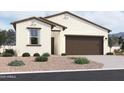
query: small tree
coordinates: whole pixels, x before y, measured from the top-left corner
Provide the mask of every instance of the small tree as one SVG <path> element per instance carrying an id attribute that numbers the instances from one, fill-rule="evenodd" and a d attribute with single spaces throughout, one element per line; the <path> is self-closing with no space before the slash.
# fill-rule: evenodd
<path id="1" fill-rule="evenodd" d="M 6 40 L 7 36 L 6 38 L 6 30 L 2 30 L 0 33 L 0 49 L 2 45 L 3 47 L 3 52 L 5 49 L 5 45 L 4 47 Z"/>
<path id="2" fill-rule="evenodd" d="M 9 29 L 7 32 L 7 34 L 6 45 L 15 45 L 16 40 L 14 39 L 16 38 L 15 35 L 15 31 L 13 29 Z"/>
<path id="3" fill-rule="evenodd" d="M 117 39 L 119 39 L 118 42 L 119 45 L 121 45 L 124 41 L 122 37 L 121 36 Z"/>
<path id="4" fill-rule="evenodd" d="M 0 46 L 5 45 L 6 39 L 7 38 L 6 35 L 6 31 L 4 30 L 0 32 Z"/>
<path id="5" fill-rule="evenodd" d="M 124 49 L 124 43 L 123 41 L 121 48 L 122 52 Z"/>
<path id="6" fill-rule="evenodd" d="M 15 40 L 16 42 L 15 37 L 15 31 L 11 29 L 7 30 L 9 31 L 5 30 L 0 30 L 0 49 L 2 45 L 3 46 L 3 50 L 5 50 L 5 45 L 15 45 Z"/>
<path id="7" fill-rule="evenodd" d="M 111 53 L 111 48 L 114 46 L 113 39 L 109 37 L 108 41 L 109 49 L 110 47 L 110 51 Z"/>

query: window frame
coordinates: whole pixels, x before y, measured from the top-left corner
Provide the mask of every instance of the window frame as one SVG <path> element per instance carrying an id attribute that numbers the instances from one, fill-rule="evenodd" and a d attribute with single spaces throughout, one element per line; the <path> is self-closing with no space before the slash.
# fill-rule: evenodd
<path id="1" fill-rule="evenodd" d="M 39 38 L 40 34 L 39 36 L 40 32 L 39 30 L 41 29 L 34 28 L 30 28 L 29 31 L 29 45 L 39 45 L 40 41 L 40 36 Z M 34 38 L 32 37 L 37 38 L 37 44 L 32 44 L 32 40 L 30 39 Z M 36 30 L 37 34 L 37 36 L 34 36 L 30 34 L 33 32 L 30 32 L 34 30 Z"/>

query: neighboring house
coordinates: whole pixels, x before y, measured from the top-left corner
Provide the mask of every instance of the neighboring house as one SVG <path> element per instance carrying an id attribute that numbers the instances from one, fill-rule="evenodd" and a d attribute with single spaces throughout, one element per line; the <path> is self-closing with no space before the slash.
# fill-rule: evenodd
<path id="1" fill-rule="evenodd" d="M 13 22 L 12 23 L 16 31 L 16 49 L 18 56 L 21 56 L 24 52 L 28 52 L 32 55 L 35 53 L 39 53 L 41 54 L 47 52 L 51 54 L 59 55 L 63 54 L 72 55 L 98 55 L 107 54 L 105 53 L 109 52 L 108 43 L 108 34 L 111 30 L 108 29 L 92 22 L 78 16 L 69 12 L 64 12 L 45 17 L 32 17 L 25 19 Z"/>

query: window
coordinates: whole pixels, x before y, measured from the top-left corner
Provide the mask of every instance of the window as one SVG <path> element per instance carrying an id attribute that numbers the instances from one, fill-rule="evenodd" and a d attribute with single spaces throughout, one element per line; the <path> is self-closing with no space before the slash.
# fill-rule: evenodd
<path id="1" fill-rule="evenodd" d="M 30 29 L 30 44 L 39 44 L 39 33 L 38 29 Z"/>

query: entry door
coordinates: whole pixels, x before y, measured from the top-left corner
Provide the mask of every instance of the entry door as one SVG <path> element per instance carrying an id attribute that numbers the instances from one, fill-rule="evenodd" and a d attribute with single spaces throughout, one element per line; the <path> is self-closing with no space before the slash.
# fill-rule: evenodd
<path id="1" fill-rule="evenodd" d="M 54 37 L 52 37 L 51 40 L 51 54 L 54 54 Z"/>

